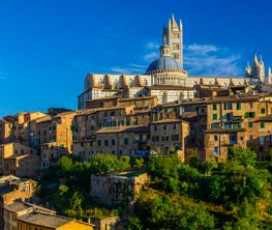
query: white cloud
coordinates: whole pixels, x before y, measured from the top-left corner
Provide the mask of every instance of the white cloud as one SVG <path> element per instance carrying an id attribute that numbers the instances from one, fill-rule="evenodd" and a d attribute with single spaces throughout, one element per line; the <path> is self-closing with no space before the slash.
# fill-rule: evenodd
<path id="1" fill-rule="evenodd" d="M 138 64 L 132 63 L 130 63 L 124 67 L 118 67 L 120 66 L 112 67 L 111 70 L 112 72 L 122 74 L 138 74 L 136 73 L 140 74 L 144 73 L 146 69 L 146 66 Z"/>
<path id="2" fill-rule="evenodd" d="M 189 75 L 204 75 L 217 76 L 233 76 L 242 75 L 242 71 L 239 66 L 239 62 L 241 58 L 241 55 L 231 51 L 225 47 L 221 47 L 213 45 L 190 44 L 184 47 L 184 63 L 185 69 L 189 71 Z"/>
<path id="3" fill-rule="evenodd" d="M 130 66 L 138 68 L 146 68 L 146 66 L 144 65 L 132 63 L 129 63 Z"/>
<path id="4" fill-rule="evenodd" d="M 154 60 L 158 58 L 159 56 L 159 52 L 153 52 L 149 53 L 145 55 L 144 56 L 144 60 L 149 62 Z"/>

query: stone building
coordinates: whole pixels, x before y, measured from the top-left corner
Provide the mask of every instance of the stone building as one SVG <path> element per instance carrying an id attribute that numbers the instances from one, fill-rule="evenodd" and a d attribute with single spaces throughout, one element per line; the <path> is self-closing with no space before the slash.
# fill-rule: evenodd
<path id="1" fill-rule="evenodd" d="M 265 158 L 265 146 L 270 146 L 270 115 L 272 111 L 271 95 L 263 94 L 253 95 L 255 94 L 244 94 L 242 95 L 236 95 L 225 97 L 216 97 L 197 99 L 181 104 L 182 111 L 181 112 L 183 119 L 190 121 L 190 138 L 188 138 L 189 145 L 197 147 L 202 161 L 215 157 L 220 162 L 226 160 L 231 146 L 241 146 L 251 148 L 257 152 L 259 160 Z"/>
<path id="2" fill-rule="evenodd" d="M 13 143 L 4 144 L 0 145 L 0 173 L 10 172 L 7 174 L 14 174 L 18 168 L 14 166 L 18 166 L 19 165 L 15 164 L 11 171 L 6 169 L 10 168 L 9 167 L 6 161 L 10 161 L 6 159 L 11 159 L 11 158 L 15 159 L 18 156 L 33 156 L 34 160 L 36 155 L 37 158 L 37 150 L 28 146 L 22 144 L 17 142 L 11 142 Z"/>
<path id="3" fill-rule="evenodd" d="M 98 201 L 108 206 L 121 205 L 125 206 L 137 197 L 141 191 L 142 187 L 149 182 L 149 178 L 147 174 L 143 173 L 130 172 L 128 173 L 119 174 L 101 175 L 91 175 L 90 188 L 90 193 L 93 198 Z"/>
<path id="4" fill-rule="evenodd" d="M 93 140 L 82 140 L 84 141 L 76 140 L 73 142 L 73 146 L 74 154 L 78 156 L 83 160 L 89 161 L 94 154 L 98 153 L 111 154 L 120 156 L 125 155 L 134 156 L 147 154 L 149 152 L 149 148 L 147 144 L 149 136 L 149 128 L 145 126 L 124 126 L 122 127 L 107 127 L 99 129 L 95 134 Z"/>
<path id="5" fill-rule="evenodd" d="M 8 204 L 4 206 L 4 230 L 17 230 L 17 218 L 21 216 L 25 215 L 32 212 L 36 212 L 48 214 L 52 215 L 56 215 L 56 211 L 52 210 L 39 206 L 27 202 L 21 201 L 15 201 L 14 203 Z"/>
<path id="6" fill-rule="evenodd" d="M 42 119 L 38 119 L 33 121 L 34 125 L 31 126 L 31 130 L 29 131 L 29 135 L 32 137 L 31 140 L 33 146 L 39 146 L 40 144 L 49 143 L 53 143 L 56 145 L 54 146 L 59 146 L 67 149 L 68 152 L 71 152 L 72 135 L 71 128 L 73 119 L 77 112 L 71 111 L 67 112 L 65 112 L 57 115 L 57 116 L 50 118 L 52 117 L 47 117 Z"/>
<path id="7" fill-rule="evenodd" d="M 182 120 L 176 119 L 161 119 L 163 120 L 155 121 L 150 123 L 150 146 L 154 154 L 166 154 L 177 153 L 182 157 L 180 158 L 184 159 L 184 156 L 186 144 L 186 139 L 189 135 L 189 126 L 188 122 Z"/>
<path id="8" fill-rule="evenodd" d="M 19 141 L 24 144 L 27 145 L 29 144 L 29 123 L 33 120 L 42 117 L 46 116 L 46 114 L 39 112 L 22 112 L 24 113 L 20 113 L 13 116 L 7 116 L 1 119 L 0 122 L 0 143 L 6 143 L 14 141 Z"/>
<path id="9" fill-rule="evenodd" d="M 14 175 L 20 177 L 32 178 L 36 178 L 39 174 L 40 168 L 40 158 L 41 157 L 36 154 L 15 154 L 9 157 L 5 158 L 4 159 L 4 170 L 3 174 L 6 175 Z"/>
<path id="10" fill-rule="evenodd" d="M 34 199 L 35 201 L 35 196 L 37 184 L 37 182 L 33 180 L 29 179 L 21 179 L 17 177 L 13 176 L 9 176 L 1 177 L 0 180 L 0 226 L 3 230 L 4 220 L 4 216 L 3 207 L 8 204 L 10 204 L 17 200 L 30 199 Z"/>
<path id="11" fill-rule="evenodd" d="M 21 216 L 17 218 L 17 229 L 24 230 L 34 229 L 59 230 L 70 230 L 74 229 L 79 230 L 93 230 L 93 225 L 62 216 L 46 214 L 46 213 L 35 212 L 31 212 Z"/>

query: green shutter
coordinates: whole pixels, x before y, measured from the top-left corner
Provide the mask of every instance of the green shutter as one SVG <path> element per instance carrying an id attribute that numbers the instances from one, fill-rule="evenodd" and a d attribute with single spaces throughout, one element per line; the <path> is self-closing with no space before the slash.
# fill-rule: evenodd
<path id="1" fill-rule="evenodd" d="M 236 105 L 237 110 L 241 110 L 241 102 L 237 102 L 237 107 Z"/>

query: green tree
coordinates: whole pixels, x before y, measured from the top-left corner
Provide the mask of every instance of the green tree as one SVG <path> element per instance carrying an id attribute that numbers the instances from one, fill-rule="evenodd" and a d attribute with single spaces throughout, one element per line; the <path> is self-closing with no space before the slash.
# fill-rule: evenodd
<path id="1" fill-rule="evenodd" d="M 218 166 L 218 165 L 215 159 L 216 158 L 211 158 L 213 159 L 209 159 L 205 162 L 203 164 L 206 176 L 207 175 L 211 175 L 212 170 L 219 167 Z"/>
<path id="2" fill-rule="evenodd" d="M 130 157 L 128 156 L 122 156 L 118 159 L 118 163 L 117 168 L 119 171 L 125 171 L 130 169 L 131 168 L 130 161 Z"/>
<path id="3" fill-rule="evenodd" d="M 130 217 L 128 219 L 128 230 L 142 230 L 143 228 L 141 221 L 138 217 L 134 216 Z"/>
<path id="4" fill-rule="evenodd" d="M 64 156 L 60 158 L 58 162 L 58 166 L 59 166 L 61 170 L 66 171 L 67 171 L 71 170 L 73 165 L 73 161 L 71 157 L 67 156 Z"/>
<path id="5" fill-rule="evenodd" d="M 97 154 L 93 156 L 91 162 L 91 173 L 95 174 L 96 173 L 102 173 L 116 171 L 118 168 L 118 159 L 115 155 L 105 154 Z"/>
<path id="6" fill-rule="evenodd" d="M 59 186 L 59 192 L 60 196 L 64 196 L 64 194 L 68 192 L 69 188 L 67 185 L 62 184 L 62 185 Z"/>

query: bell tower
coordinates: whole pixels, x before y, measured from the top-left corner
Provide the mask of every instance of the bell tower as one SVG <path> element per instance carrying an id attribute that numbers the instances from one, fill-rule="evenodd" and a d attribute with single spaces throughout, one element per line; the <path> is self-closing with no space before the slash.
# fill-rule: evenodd
<path id="1" fill-rule="evenodd" d="M 163 44 L 165 44 L 169 46 L 170 48 L 170 52 L 172 57 L 176 59 L 180 63 L 182 70 L 183 68 L 183 32 L 182 23 L 180 19 L 179 26 L 177 23 L 173 14 L 172 17 L 168 22 L 168 27 L 164 27 L 163 30 Z"/>

